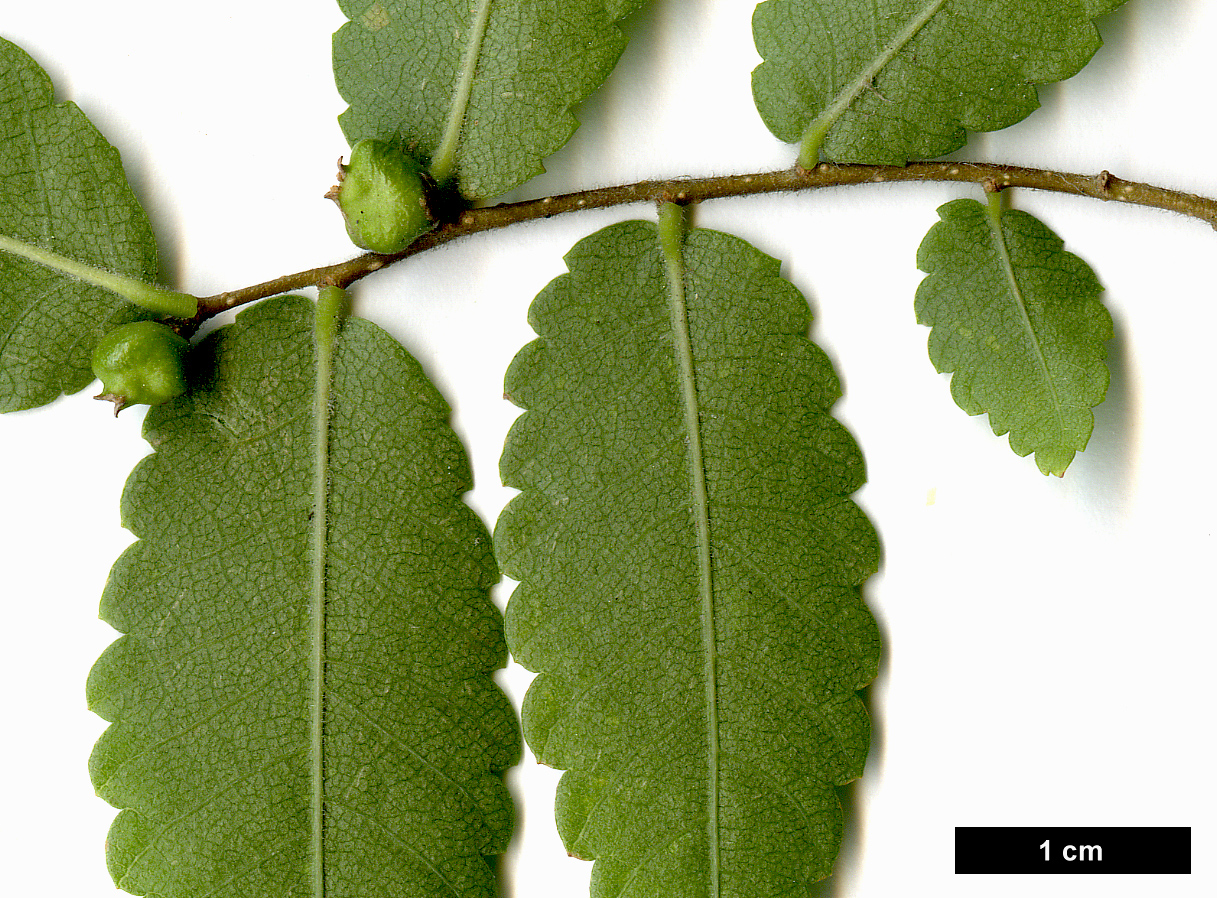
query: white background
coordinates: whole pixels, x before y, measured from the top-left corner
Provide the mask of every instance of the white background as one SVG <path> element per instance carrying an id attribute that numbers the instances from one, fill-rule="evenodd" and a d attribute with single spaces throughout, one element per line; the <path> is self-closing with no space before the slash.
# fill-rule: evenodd
<path id="1" fill-rule="evenodd" d="M 866 776 L 852 791 L 850 833 L 837 876 L 818 894 L 870 898 L 904 895 L 1183 896 L 1217 894 L 1211 855 L 1217 828 L 1213 738 L 1214 508 L 1217 498 L 1211 416 L 1215 233 L 1205 225 L 1161 212 L 1018 191 L 1012 204 L 1040 216 L 1098 271 L 1119 335 L 1109 344 L 1113 382 L 1090 446 L 1063 479 L 1047 478 L 955 405 L 925 356 L 926 331 L 912 317 L 916 246 L 943 201 L 980 192 L 965 185 L 899 185 L 709 203 L 696 211 L 696 224 L 733 231 L 779 259 L 816 314 L 812 335 L 835 360 L 847 394 L 835 409 L 865 449 L 871 480 L 857 496 L 881 533 L 885 560 L 865 591 L 886 639 L 882 673 L 868 695 L 877 730 Z M 322 198 L 346 145 L 334 120 L 345 106 L 331 84 L 328 36 L 343 20 L 332 0 L 212 0 L 207 4 L 65 2 L 4 5 L 0 34 L 26 47 L 116 146 L 162 241 L 164 280 L 201 296 L 351 256 L 337 212 Z M 85 759 L 103 724 L 83 707 L 87 669 L 114 635 L 95 615 L 108 567 L 130 539 L 116 513 L 123 479 L 144 450 L 139 409 L 115 419 L 86 392 L 43 409 L 0 418 L 3 512 L 0 518 L 3 611 L 0 857 L 7 896 L 111 895 L 102 844 L 113 811 L 91 793 Z M 627 24 L 632 40 L 611 83 L 579 111 L 585 127 L 516 198 L 655 176 L 739 172 L 789 166 L 795 151 L 768 135 L 750 100 L 749 73 L 755 64 L 748 0 L 654 0 Z M 1078 78 L 1041 90 L 1042 110 L 1005 133 L 975 136 L 960 157 L 1114 174 L 1217 196 L 1212 119 L 1217 5 L 1199 0 L 1134 0 L 1099 24 L 1107 44 Z M 471 451 L 477 485 L 469 500 L 491 522 L 509 495 L 497 481 L 497 455 L 515 409 L 501 399 L 502 372 L 527 339 L 526 308 L 577 239 L 617 219 L 653 215 L 647 206 L 573 216 L 464 240 L 374 276 L 359 285 L 358 311 L 382 324 L 418 356 L 454 407 L 454 423 Z M 1189 877 L 965 877 L 952 875 L 955 825 L 1192 825 L 1196 871 Z M 589 865 L 564 856 L 550 814 L 556 774 L 527 758 L 509 776 L 521 826 L 503 869 L 506 896 L 572 898 L 585 894 Z M 500 678 L 518 704 L 530 675 L 515 666 Z"/>

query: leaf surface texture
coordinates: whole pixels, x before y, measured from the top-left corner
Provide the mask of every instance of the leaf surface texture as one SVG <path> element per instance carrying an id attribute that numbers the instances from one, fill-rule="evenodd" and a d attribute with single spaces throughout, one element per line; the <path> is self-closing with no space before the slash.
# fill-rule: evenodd
<path id="1" fill-rule="evenodd" d="M 1104 342 L 1113 336 L 1112 318 L 1100 301 L 1102 287 L 1085 261 L 1063 249 L 1063 241 L 1034 216 L 1015 210 L 988 208 L 973 200 L 961 198 L 939 208 L 940 221 L 928 232 L 918 252 L 918 267 L 928 273 L 915 295 L 918 322 L 931 327 L 928 354 L 939 372 L 952 372 L 951 393 L 958 405 L 970 415 L 986 413 L 997 436 L 1009 432 L 1010 447 L 1021 457 L 1033 452 L 1042 472 L 1062 475 L 1078 451 L 1084 450 L 1093 428 L 1093 408 L 1104 399 L 1109 380 Z"/>
<path id="2" fill-rule="evenodd" d="M 902 165 L 911 159 L 926 159 L 948 154 L 965 144 L 965 130 L 992 131 L 1019 122 L 1039 106 L 1034 86 L 1072 77 L 1087 63 L 1101 43 L 1091 19 L 1120 5 L 1114 0 L 768 0 L 757 7 L 753 21 L 754 39 L 764 62 L 753 72 L 753 93 L 760 115 L 772 132 L 783 140 L 804 144 L 799 163 L 809 167 L 822 155 L 830 161 Z"/>
<path id="3" fill-rule="evenodd" d="M 52 84 L 43 70 L 20 48 L 0 38 L 0 233 L 95 266 L 150 282 L 157 277 L 157 250 L 148 219 L 128 186 L 118 153 L 72 103 L 54 103 Z M 89 359 L 94 345 L 113 326 L 150 315 L 108 291 L 81 283 L 35 263 L 0 251 L 0 412 L 36 407 L 81 389 L 93 380 Z"/>
<path id="4" fill-rule="evenodd" d="M 879 636 L 858 587 L 877 566 L 878 538 L 849 495 L 864 481 L 863 461 L 850 435 L 827 413 L 840 391 L 826 356 L 805 337 L 809 316 L 803 296 L 778 276 L 778 263 L 734 236 L 693 229 L 676 255 L 664 257 L 655 225 L 627 221 L 582 240 L 566 257 L 569 273 L 552 282 L 534 301 L 529 319 L 540 337 L 520 352 L 507 373 L 506 394 L 526 409 L 510 432 L 501 465 L 504 482 L 523 491 L 505 510 L 496 528 L 496 551 L 506 573 L 521 581 L 507 607 L 508 642 L 517 661 L 539 673 L 524 701 L 525 735 L 540 761 L 565 770 L 556 801 L 559 831 L 571 854 L 594 860 L 593 896 L 758 898 L 798 894 L 830 872 L 843 827 L 835 787 L 860 776 L 868 747 L 870 720 L 856 692 L 876 674 Z"/>
<path id="5" fill-rule="evenodd" d="M 102 600 L 102 617 L 124 634 L 99 659 L 88 680 L 89 705 L 111 723 L 94 750 L 89 769 L 99 794 L 120 809 L 107 842 L 110 870 L 121 887 L 137 894 L 214 898 L 495 895 L 495 878 L 486 856 L 503 851 L 512 828 L 512 806 L 498 772 L 516 761 L 519 739 L 512 711 L 490 676 L 506 660 L 500 617 L 486 595 L 497 574 L 485 529 L 458 497 L 470 486 L 466 457 L 446 423 L 448 408 L 411 358 L 383 332 L 364 321 L 348 320 L 334 342 L 332 373 L 319 401 L 329 411 L 327 451 L 318 452 L 312 303 L 290 297 L 255 306 L 194 350 L 196 384 L 190 396 L 150 411 L 145 434 L 156 450 L 134 470 L 123 496 L 123 521 L 139 538 L 116 563 Z M 315 515 L 325 513 L 325 527 L 316 535 Z"/>
<path id="6" fill-rule="evenodd" d="M 349 20 L 334 36 L 333 59 L 338 90 L 351 106 L 339 119 L 350 143 L 370 137 L 399 144 L 443 181 L 451 177 L 465 198 L 482 199 L 502 194 L 543 171 L 541 160 L 564 145 L 578 126 L 571 109 L 597 88 L 610 73 L 627 41 L 614 22 L 641 6 L 642 0 L 393 0 L 339 0 Z"/>

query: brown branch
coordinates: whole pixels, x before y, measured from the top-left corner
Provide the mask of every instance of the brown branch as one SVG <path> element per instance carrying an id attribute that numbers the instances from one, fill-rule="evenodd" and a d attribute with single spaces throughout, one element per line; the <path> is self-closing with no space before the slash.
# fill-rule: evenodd
<path id="1" fill-rule="evenodd" d="M 977 183 L 989 190 L 1023 187 L 1170 210 L 1205 221 L 1217 229 L 1217 200 L 1117 178 L 1105 171 L 1093 176 L 995 164 L 928 162 L 901 167 L 821 164 L 809 171 L 796 168 L 783 171 L 716 177 L 647 181 L 466 210 L 457 221 L 443 225 L 420 238 L 402 253 L 389 257 L 369 253 L 338 264 L 299 272 L 245 288 L 201 299 L 195 324 L 229 309 L 292 290 L 323 285 L 346 286 L 385 266 L 464 236 L 575 211 L 644 202 L 694 203 L 712 199 L 872 183 L 907 181 Z"/>

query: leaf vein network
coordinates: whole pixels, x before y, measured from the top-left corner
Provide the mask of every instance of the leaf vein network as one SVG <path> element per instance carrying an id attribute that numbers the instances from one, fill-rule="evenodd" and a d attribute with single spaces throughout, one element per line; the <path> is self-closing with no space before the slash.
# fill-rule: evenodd
<path id="1" fill-rule="evenodd" d="M 332 806 L 367 821 L 381 831 L 402 849 L 416 858 L 434 874 L 456 898 L 463 898 L 454 884 L 448 880 L 432 862 L 418 847 L 407 842 L 375 815 L 367 813 L 352 805 L 327 797 L 324 802 L 328 806 Z"/>
<path id="2" fill-rule="evenodd" d="M 680 715 L 670 718 L 667 727 L 649 729 L 645 738 L 639 740 L 632 751 L 619 762 L 614 768 L 612 777 L 598 789 L 596 801 L 588 809 L 584 817 L 584 823 L 573 842 L 577 843 L 582 838 L 596 811 L 617 789 L 624 780 L 625 775 L 634 770 L 634 762 L 647 753 L 646 750 L 659 744 L 664 737 L 668 736 L 698 712 L 698 708 L 693 708 Z"/>

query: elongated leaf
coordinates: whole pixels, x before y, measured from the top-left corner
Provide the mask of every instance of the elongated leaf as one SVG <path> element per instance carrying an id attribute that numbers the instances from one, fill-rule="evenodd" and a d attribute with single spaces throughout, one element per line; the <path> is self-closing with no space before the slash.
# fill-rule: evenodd
<path id="1" fill-rule="evenodd" d="M 848 497 L 864 480 L 863 462 L 850 436 L 827 413 L 839 390 L 826 356 L 806 338 L 808 306 L 770 258 L 725 233 L 695 230 L 664 259 L 655 225 L 628 221 L 582 240 L 566 257 L 570 271 L 540 293 L 529 316 L 540 337 L 518 354 L 507 375 L 507 395 L 527 409 L 510 432 L 502 463 L 504 482 L 521 490 L 496 525 L 496 549 L 505 572 L 521 581 L 507 607 L 508 643 L 519 663 L 539 672 L 524 702 L 525 735 L 541 762 L 565 769 L 556 803 L 559 830 L 570 853 L 596 862 L 592 895 L 745 898 L 803 894 L 807 884 L 829 875 L 843 827 L 835 787 L 862 774 L 870 722 L 857 693 L 876 673 L 879 637 L 858 586 L 876 568 L 878 548 L 874 529 Z"/>
<path id="2" fill-rule="evenodd" d="M 458 496 L 470 486 L 466 459 L 446 423 L 447 407 L 410 357 L 378 329 L 361 321 L 347 321 L 334 344 L 331 376 L 314 363 L 311 303 L 287 298 L 257 306 L 195 349 L 198 382 L 191 397 L 150 411 L 145 434 L 157 450 L 135 469 L 124 493 L 123 520 L 140 538 L 116 563 L 102 601 L 102 616 L 124 634 L 98 661 L 89 679 L 89 705 L 112 723 L 94 749 L 90 772 L 100 795 L 121 809 L 108 838 L 109 865 L 118 885 L 137 894 L 255 898 L 266 896 L 491 896 L 496 884 L 485 855 L 502 852 L 512 827 L 511 803 L 498 774 L 517 757 L 518 737 L 511 710 L 489 675 L 506 660 L 500 618 L 486 594 L 496 575 L 487 533 Z"/>
<path id="3" fill-rule="evenodd" d="M 963 199 L 944 204 L 938 211 L 942 220 L 929 231 L 918 252 L 918 267 L 929 273 L 916 292 L 917 321 L 932 327 L 928 351 L 937 371 L 952 372 L 951 395 L 969 415 L 987 413 L 997 436 L 1009 432 L 1011 449 L 1021 457 L 1033 452 L 1042 472 L 1062 475 L 1078 451 L 1084 450 L 1093 428 L 1093 408 L 1104 399 L 1109 379 L 1104 342 L 1114 336 L 1111 317 L 1098 298 L 1103 290 L 1087 263 L 1063 249 L 1063 242 L 1041 222 L 1024 212 L 1000 209 L 998 202 L 988 209 L 974 200 Z"/>
<path id="4" fill-rule="evenodd" d="M 87 263 L 150 282 L 157 277 L 157 249 L 147 218 L 129 188 L 117 152 L 97 131 L 73 103 L 54 104 L 52 82 L 23 50 L 0 38 L 0 233 Z M 66 277 L 34 263 L 0 251 L 0 412 L 36 407 L 91 383 L 90 358 L 92 348 L 104 332 L 120 323 L 150 316 L 113 294 Z"/>
<path id="5" fill-rule="evenodd" d="M 1039 106 L 1034 85 L 1059 81 L 1078 73 L 1101 44 L 1091 19 L 1120 5 L 1112 0 L 769 0 L 758 5 L 753 21 L 755 42 L 764 61 L 753 73 L 753 92 L 761 116 L 772 132 L 783 140 L 803 143 L 799 163 L 810 168 L 822 152 L 831 161 L 890 164 L 945 155 L 965 144 L 965 130 L 992 131 L 1019 122 Z"/>
<path id="6" fill-rule="evenodd" d="M 333 36 L 334 71 L 339 91 L 351 106 L 339 119 L 350 143 L 369 137 L 398 143 L 428 167 L 440 182 L 453 178 L 462 195 L 477 200 L 504 193 L 543 171 L 541 160 L 565 144 L 579 125 L 570 110 L 599 86 L 613 68 L 627 41 L 613 22 L 640 6 L 643 0 L 556 0 L 544 3 L 521 0 L 339 0 L 350 21 Z"/>

